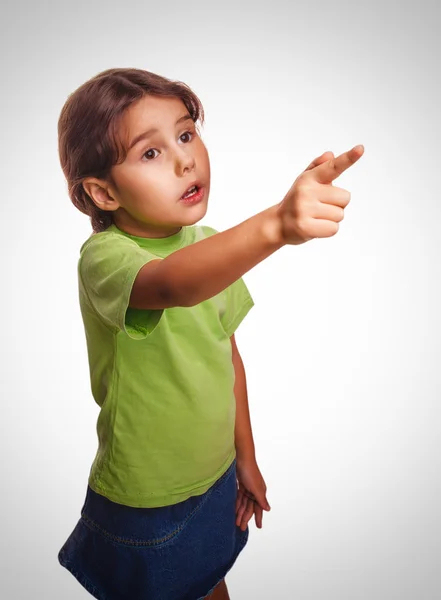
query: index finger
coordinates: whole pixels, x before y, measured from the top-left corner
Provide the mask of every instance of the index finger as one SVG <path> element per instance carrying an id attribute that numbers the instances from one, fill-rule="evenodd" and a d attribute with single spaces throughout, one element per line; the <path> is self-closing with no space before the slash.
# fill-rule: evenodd
<path id="1" fill-rule="evenodd" d="M 330 183 L 361 158 L 364 152 L 364 145 L 358 145 L 350 150 L 340 155 L 336 158 L 325 162 L 319 165 L 308 172 L 310 177 L 313 177 L 317 182 L 325 184 Z"/>

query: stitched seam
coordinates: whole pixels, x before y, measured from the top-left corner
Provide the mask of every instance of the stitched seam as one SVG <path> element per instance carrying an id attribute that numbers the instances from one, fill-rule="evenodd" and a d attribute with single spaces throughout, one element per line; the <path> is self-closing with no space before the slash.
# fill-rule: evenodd
<path id="1" fill-rule="evenodd" d="M 205 499 L 192 510 L 179 527 L 165 537 L 158 539 L 145 541 L 141 541 L 124 538 L 117 536 L 106 531 L 95 522 L 84 514 L 81 515 L 86 524 L 102 533 L 106 537 L 114 541 L 129 545 L 140 546 L 155 546 L 163 543 L 169 540 L 180 532 L 184 527 L 188 521 L 205 503 L 211 493 L 211 490 L 209 490 Z"/>
<path id="2" fill-rule="evenodd" d="M 71 572 L 84 586 L 87 590 L 93 594 L 96 598 L 100 598 L 98 588 L 85 576 L 83 572 L 77 570 L 76 564 L 72 561 L 63 557 L 63 561 L 65 565 Z"/>
<path id="3" fill-rule="evenodd" d="M 254 303 L 254 299 L 248 298 L 242 306 L 241 310 L 237 313 L 229 323 L 228 326 L 225 326 L 224 329 L 226 333 L 230 332 L 231 328 L 236 322 L 236 321 L 240 319 L 249 307 L 253 307 Z"/>
<path id="4" fill-rule="evenodd" d="M 98 530 L 101 534 L 110 539 L 117 542 L 128 545 L 141 546 L 156 546 L 166 542 L 179 533 L 184 528 L 188 521 L 207 501 L 209 497 L 214 490 L 215 486 L 213 485 L 206 493 L 204 500 L 197 505 L 185 519 L 178 528 L 163 538 L 145 541 L 134 540 L 120 537 L 108 532 L 91 519 L 84 513 L 80 515 L 85 524 L 90 528 Z M 227 470 L 216 483 L 220 484 L 230 473 L 234 461 Z"/>

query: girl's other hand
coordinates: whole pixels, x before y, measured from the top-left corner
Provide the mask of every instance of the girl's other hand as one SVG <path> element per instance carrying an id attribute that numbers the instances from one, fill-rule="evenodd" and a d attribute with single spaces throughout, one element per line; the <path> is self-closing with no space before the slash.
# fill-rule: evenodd
<path id="1" fill-rule="evenodd" d="M 342 188 L 334 187 L 331 182 L 356 162 L 364 153 L 363 145 L 359 145 L 335 158 L 332 152 L 327 152 L 314 160 L 296 180 L 277 209 L 280 225 L 281 233 L 284 243 L 294 245 L 301 244 L 315 238 L 330 237 L 336 234 L 339 228 L 338 223 L 344 219 L 344 209 L 350 201 L 350 192 Z"/>
<path id="2" fill-rule="evenodd" d="M 262 528 L 263 510 L 269 511 L 271 508 L 266 497 L 266 493 L 267 487 L 256 462 L 255 458 L 245 458 L 237 457 L 237 474 L 238 488 L 236 504 L 236 525 L 241 527 L 244 532 L 250 519 L 255 513 L 255 520 L 257 528 Z"/>

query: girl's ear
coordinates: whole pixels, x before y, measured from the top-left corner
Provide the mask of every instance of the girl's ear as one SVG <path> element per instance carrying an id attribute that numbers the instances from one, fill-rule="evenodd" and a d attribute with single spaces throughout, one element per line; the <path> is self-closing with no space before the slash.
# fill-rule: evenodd
<path id="1" fill-rule="evenodd" d="M 87 178 L 82 182 L 83 188 L 85 192 L 99 209 L 107 211 L 116 211 L 120 206 L 119 202 L 113 197 L 109 184 L 101 180 L 93 178 Z"/>

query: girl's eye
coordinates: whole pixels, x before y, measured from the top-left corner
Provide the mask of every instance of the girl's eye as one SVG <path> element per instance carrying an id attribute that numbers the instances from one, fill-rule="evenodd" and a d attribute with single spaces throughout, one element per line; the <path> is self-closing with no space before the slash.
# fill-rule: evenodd
<path id="1" fill-rule="evenodd" d="M 186 131 L 179 137 L 181 138 L 184 136 L 189 135 L 190 137 L 186 143 L 188 143 L 192 138 L 194 134 L 194 132 L 192 131 Z M 150 148 L 143 153 L 142 157 L 146 157 L 149 153 L 151 153 L 157 149 L 153 148 Z M 151 155 L 147 157 L 150 161 L 151 160 L 156 157 L 149 154 Z"/>
<path id="2" fill-rule="evenodd" d="M 182 138 L 182 136 L 188 135 L 193 136 L 193 132 L 191 131 L 186 131 L 188 132 L 184 132 L 180 137 Z"/>
<path id="3" fill-rule="evenodd" d="M 149 149 L 145 152 L 144 151 L 143 157 L 157 149 L 151 148 Z M 154 157 L 149 156 L 151 157 L 148 157 L 149 159 L 154 158 Z"/>

